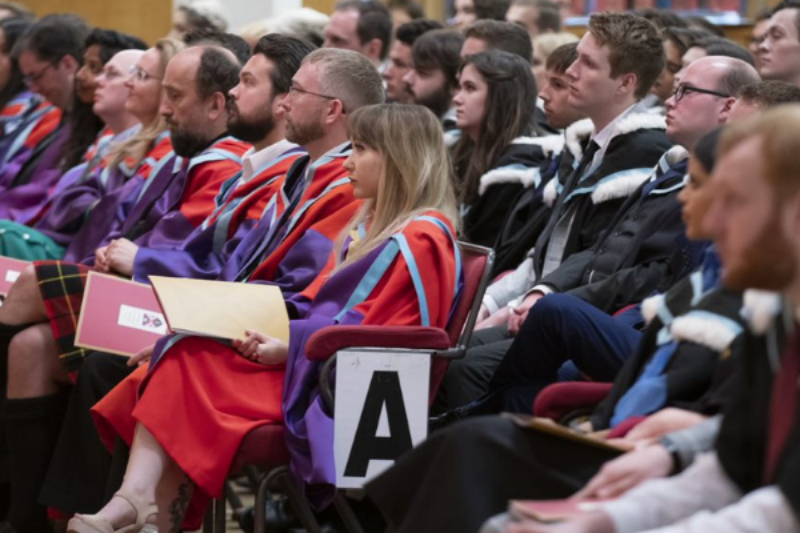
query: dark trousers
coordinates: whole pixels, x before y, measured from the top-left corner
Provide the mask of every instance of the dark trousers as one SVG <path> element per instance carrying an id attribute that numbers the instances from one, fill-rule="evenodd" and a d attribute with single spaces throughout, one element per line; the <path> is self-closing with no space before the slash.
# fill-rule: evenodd
<path id="1" fill-rule="evenodd" d="M 479 330 L 474 332 L 468 349 L 464 358 L 451 362 L 442 384 L 434 406 L 434 411 L 439 412 L 466 405 L 478 399 L 487 392 L 489 383 L 495 371 L 513 342 L 513 338 L 509 336 L 505 328 L 490 328 Z"/>
<path id="2" fill-rule="evenodd" d="M 578 298 L 563 294 L 550 294 L 538 302 L 531 310 L 521 329 L 496 369 L 489 383 L 487 394 L 478 401 L 479 406 L 471 412 L 478 414 L 488 414 L 503 411 L 530 413 L 534 399 L 542 389 L 555 382 L 565 380 L 565 363 L 569 363 L 594 381 L 612 382 L 627 358 L 633 352 L 641 337 L 641 333 L 623 321 L 610 316 Z"/>
<path id="3" fill-rule="evenodd" d="M 399 459 L 392 468 L 366 485 L 366 493 L 379 508 L 389 525 L 387 533 L 436 533 L 447 532 L 476 533 L 486 519 L 507 509 L 509 499 L 557 499 L 567 497 L 583 486 L 599 469 L 603 463 L 618 456 L 617 452 L 575 442 L 520 427 L 512 421 L 493 415 L 463 421 L 434 434 L 415 449 Z"/>
<path id="4" fill-rule="evenodd" d="M 126 365 L 128 358 L 100 352 L 91 352 L 84 359 L 67 407 L 67 412 L 40 496 L 40 501 L 52 507 L 68 513 L 96 513 L 108 500 L 108 484 L 118 489 L 122 477 L 109 481 L 112 470 L 112 456 L 101 441 L 89 411 L 91 407 L 134 370 Z M 128 461 L 126 456 L 118 458 L 123 466 Z"/>

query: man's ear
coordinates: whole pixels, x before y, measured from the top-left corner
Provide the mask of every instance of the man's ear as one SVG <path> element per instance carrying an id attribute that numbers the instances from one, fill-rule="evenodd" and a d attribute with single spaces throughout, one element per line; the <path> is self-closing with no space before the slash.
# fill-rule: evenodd
<path id="1" fill-rule="evenodd" d="M 80 63 L 73 56 L 69 55 L 64 55 L 59 61 L 60 66 L 70 71 L 74 74 L 80 69 Z"/>
<path id="2" fill-rule="evenodd" d="M 718 122 L 722 124 L 726 123 L 733 107 L 737 100 L 737 98 L 733 97 L 727 97 L 724 101 L 721 109 L 719 113 Z"/>
<path id="3" fill-rule="evenodd" d="M 328 105 L 328 110 L 325 119 L 325 124 L 331 124 L 335 122 L 339 119 L 345 114 L 345 110 L 344 105 L 342 101 L 338 99 L 331 99 Z"/>
<path id="4" fill-rule="evenodd" d="M 214 92 L 211 97 L 211 105 L 209 109 L 209 118 L 211 121 L 215 121 L 222 115 L 227 113 L 226 105 L 227 99 L 225 95 L 221 92 Z"/>
<path id="5" fill-rule="evenodd" d="M 637 90 L 638 79 L 637 75 L 633 73 L 628 73 L 620 76 L 619 79 L 619 91 L 625 93 L 633 93 Z"/>
<path id="6" fill-rule="evenodd" d="M 374 38 L 363 45 L 364 51 L 364 55 L 371 59 L 380 60 L 383 47 L 383 42 L 378 38 Z"/>
<path id="7" fill-rule="evenodd" d="M 281 106 L 282 100 L 289 94 L 285 93 L 280 93 L 275 96 L 272 101 L 271 106 L 272 113 L 274 117 L 278 120 L 282 120 L 285 116 L 285 109 Z"/>

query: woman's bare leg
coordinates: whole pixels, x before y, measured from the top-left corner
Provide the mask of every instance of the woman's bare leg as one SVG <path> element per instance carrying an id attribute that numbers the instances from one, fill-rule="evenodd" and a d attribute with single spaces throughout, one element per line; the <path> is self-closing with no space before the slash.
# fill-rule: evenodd
<path id="1" fill-rule="evenodd" d="M 135 501 L 145 504 L 156 502 L 156 488 L 159 487 L 159 494 L 164 490 L 172 490 L 177 493 L 184 480 L 185 476 L 152 435 L 145 427 L 140 424 L 137 427 L 124 479 L 119 491 Z M 114 497 L 95 515 L 106 519 L 116 528 L 131 524 L 137 519 L 136 512 L 125 499 Z M 169 519 L 169 504 L 159 505 L 158 522 L 164 524 L 164 529 L 159 528 L 160 532 L 172 531 L 168 529 Z M 148 522 L 152 522 L 152 516 Z"/>
<path id="2" fill-rule="evenodd" d="M 178 466 L 173 460 L 165 470 L 156 490 L 156 500 L 159 511 L 157 523 L 159 533 L 180 533 L 182 524 L 191 498 L 194 490 L 194 483 Z"/>

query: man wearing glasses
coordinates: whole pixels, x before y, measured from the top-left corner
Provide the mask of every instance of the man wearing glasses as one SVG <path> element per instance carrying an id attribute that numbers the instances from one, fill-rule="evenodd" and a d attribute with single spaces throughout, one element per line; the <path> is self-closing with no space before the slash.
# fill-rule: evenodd
<path id="1" fill-rule="evenodd" d="M 0 194 L 8 189 L 23 185 L 31 179 L 31 169 L 51 145 L 65 142 L 67 134 L 66 117 L 72 109 L 75 95 L 75 76 L 81 65 L 85 42 L 90 30 L 81 19 L 72 15 L 52 15 L 43 18 L 31 27 L 16 44 L 13 53 L 17 56 L 24 80 L 30 90 L 42 96 L 46 101 L 9 137 L 0 140 Z"/>

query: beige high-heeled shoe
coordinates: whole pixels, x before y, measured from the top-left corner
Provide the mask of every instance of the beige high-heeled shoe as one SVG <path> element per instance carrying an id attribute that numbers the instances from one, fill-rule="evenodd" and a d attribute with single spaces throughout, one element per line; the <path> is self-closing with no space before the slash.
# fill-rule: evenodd
<path id="1" fill-rule="evenodd" d="M 67 533 L 135 533 L 139 532 L 147 525 L 149 531 L 156 531 L 154 525 L 145 523 L 147 518 L 157 513 L 157 507 L 155 503 L 148 503 L 137 501 L 136 498 L 119 491 L 112 497 L 117 497 L 127 501 L 136 512 L 136 518 L 135 522 L 119 529 L 114 529 L 113 525 L 106 519 L 95 515 L 76 515 L 68 522 L 67 529 Z"/>

